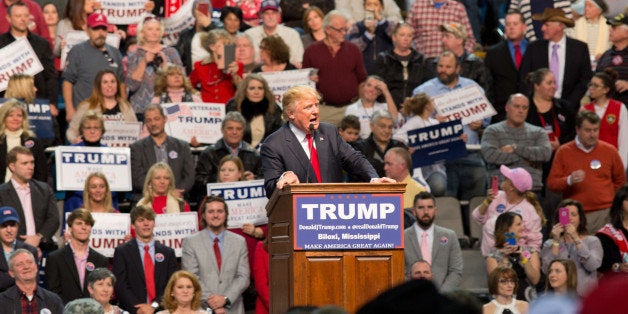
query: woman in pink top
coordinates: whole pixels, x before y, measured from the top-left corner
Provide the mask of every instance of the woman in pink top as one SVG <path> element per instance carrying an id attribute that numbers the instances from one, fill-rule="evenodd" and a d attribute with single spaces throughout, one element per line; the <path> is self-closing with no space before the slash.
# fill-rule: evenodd
<path id="1" fill-rule="evenodd" d="M 487 193 L 488 194 L 484 202 L 474 209 L 472 216 L 477 223 L 483 226 L 483 233 L 481 246 L 482 254 L 488 256 L 495 243 L 494 230 L 495 222 L 499 214 L 506 212 L 514 212 L 520 214 L 523 218 L 523 222 L 525 235 L 521 238 L 521 245 L 533 247 L 536 251 L 540 251 L 542 240 L 541 228 L 545 223 L 545 219 L 540 205 L 534 193 L 530 191 L 532 187 L 532 177 L 524 168 L 515 168 L 511 169 L 502 164 L 500 171 L 505 178 L 501 185 L 501 190 L 495 191 L 489 189 Z"/>

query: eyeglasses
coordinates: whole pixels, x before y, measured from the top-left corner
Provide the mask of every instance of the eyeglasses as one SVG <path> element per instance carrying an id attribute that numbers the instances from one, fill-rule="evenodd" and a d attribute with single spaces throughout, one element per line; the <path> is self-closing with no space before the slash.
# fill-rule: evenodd
<path id="1" fill-rule="evenodd" d="M 102 52 L 104 57 L 107 62 L 111 65 L 115 64 L 115 60 L 110 56 L 106 50 Z"/>
<path id="2" fill-rule="evenodd" d="M 516 280 L 512 279 L 499 279 L 498 283 L 501 284 L 506 284 L 510 283 L 512 284 L 516 284 Z"/>
<path id="3" fill-rule="evenodd" d="M 348 32 L 348 28 L 344 27 L 346 28 L 336 28 L 330 25 L 328 25 L 329 28 L 337 32 L 342 33 L 346 33 Z"/>

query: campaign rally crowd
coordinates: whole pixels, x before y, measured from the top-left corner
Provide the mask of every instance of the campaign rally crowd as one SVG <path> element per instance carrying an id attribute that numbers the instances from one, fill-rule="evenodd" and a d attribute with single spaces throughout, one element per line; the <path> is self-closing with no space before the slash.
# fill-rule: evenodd
<path id="1" fill-rule="evenodd" d="M 270 313 L 268 221 L 264 210 L 256 219 L 224 194 L 208 193 L 208 188 L 252 187 L 238 198 L 271 197 L 274 191 L 295 183 L 337 182 L 406 183 L 403 197 L 405 282 L 365 303 L 357 313 L 463 313 L 584 313 L 625 312 L 628 307 L 621 294 L 628 285 L 628 108 L 628 6 L 617 0 L 145 0 L 0 0 L 0 173 L 0 240 L 4 255 L 0 259 L 0 313 Z M 186 236 L 163 242 L 160 216 L 189 223 Z M 297 303 L 288 313 L 348 313 L 340 304 L 319 307 Z M 102 237 L 101 232 L 116 232 L 118 237 Z"/>

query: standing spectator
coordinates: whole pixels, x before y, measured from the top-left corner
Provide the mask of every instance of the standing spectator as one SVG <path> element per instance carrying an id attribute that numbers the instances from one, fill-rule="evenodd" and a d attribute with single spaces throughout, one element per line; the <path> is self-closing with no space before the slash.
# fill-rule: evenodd
<path id="1" fill-rule="evenodd" d="M 335 9 L 336 5 L 334 0 L 293 0 L 289 1 L 280 1 L 280 5 L 282 14 L 282 22 L 287 26 L 297 29 L 301 28 L 307 32 L 307 21 L 306 14 L 313 9 L 316 8 L 320 11 L 321 21 L 325 14 L 334 9 Z"/>
<path id="2" fill-rule="evenodd" d="M 585 0 L 584 17 L 579 19 L 575 22 L 575 25 L 573 37 L 587 44 L 591 60 L 594 64 L 598 60 L 604 52 L 611 48 L 611 43 L 609 40 L 609 34 L 610 28 L 605 17 L 602 15 L 608 13 L 608 7 L 605 0 Z"/>
<path id="3" fill-rule="evenodd" d="M 262 39 L 259 47 L 260 53 L 260 59 L 262 64 L 252 70 L 253 73 L 264 72 L 271 72 L 292 70 L 297 69 L 290 61 L 290 49 L 280 36 L 267 36 Z"/>
<path id="4" fill-rule="evenodd" d="M 613 199 L 609 214 L 610 218 L 610 223 L 601 228 L 596 234 L 602 245 L 603 249 L 603 254 L 602 263 L 598 270 L 602 274 L 613 272 L 619 272 L 628 273 L 628 247 L 625 240 L 628 239 L 628 186 L 624 184 L 616 193 Z"/>
<path id="5" fill-rule="evenodd" d="M 0 2 L 0 17 L 4 17 L 9 15 L 9 7 L 14 4 L 19 3 L 27 6 L 29 12 L 28 23 L 27 23 L 29 31 L 34 33 L 41 37 L 45 40 L 49 42 L 54 34 L 50 34 L 41 9 L 40 5 L 36 2 L 32 0 L 4 0 Z M 0 34 L 9 31 L 10 25 L 4 21 L 0 25 Z"/>
<path id="6" fill-rule="evenodd" d="M 543 270 L 547 274 L 551 261 L 557 259 L 570 259 L 576 266 L 578 276 L 578 295 L 585 297 L 596 286 L 598 277 L 597 270 L 602 265 L 603 250 L 600 240 L 596 237 L 588 234 L 586 227 L 586 217 L 581 203 L 577 201 L 569 199 L 565 199 L 558 206 L 554 212 L 550 234 L 550 239 L 546 240 L 541 251 Z M 567 208 L 569 224 L 562 224 L 559 219 L 560 209 Z"/>
<path id="7" fill-rule="evenodd" d="M 46 259 L 45 271 L 46 275 L 45 280 L 46 286 L 49 290 L 58 294 L 62 299 L 64 303 L 80 298 L 84 298 L 89 296 L 87 276 L 96 268 L 103 267 L 108 267 L 109 263 L 107 258 L 90 247 L 89 246 L 91 231 L 95 221 L 88 209 L 81 208 L 73 211 L 67 219 L 68 229 L 70 236 L 68 244 L 62 248 L 51 253 Z"/>
<path id="8" fill-rule="evenodd" d="M 365 19 L 368 9 L 364 6 L 365 0 L 335 0 L 336 4 L 336 9 L 347 16 L 349 26 L 357 22 Z M 382 15 L 389 21 L 396 24 L 403 21 L 399 6 L 395 2 L 394 0 L 383 0 L 382 5 Z"/>
<path id="9" fill-rule="evenodd" d="M 57 24 L 59 23 L 60 19 L 59 13 L 56 5 L 52 2 L 45 2 L 42 6 L 42 11 L 46 25 L 47 25 L 50 36 L 49 42 L 52 50 L 54 47 L 56 34 Z M 59 61 L 58 58 L 55 58 L 55 65 L 57 69 L 59 69 L 58 64 Z"/>
<path id="10" fill-rule="evenodd" d="M 547 182 L 548 188 L 556 192 L 562 193 L 564 198 L 571 198 L 581 202 L 586 214 L 588 230 L 598 230 L 608 223 L 609 217 L 609 211 L 615 192 L 626 183 L 626 175 L 623 163 L 616 149 L 610 144 L 599 140 L 600 117 L 593 112 L 584 110 L 578 113 L 576 121 L 576 138 L 560 147 L 556 153 Z"/>
<path id="11" fill-rule="evenodd" d="M 130 94 L 130 101 L 136 114 L 140 115 L 143 114 L 144 107 L 150 103 L 154 94 L 154 86 L 158 70 L 163 68 L 170 63 L 181 66 L 183 65 L 176 49 L 175 48 L 162 45 L 161 42 L 165 28 L 163 22 L 150 14 L 138 25 L 137 34 L 138 47 L 137 51 L 129 56 L 127 67 L 128 74 L 126 78 L 126 85 L 128 86 Z"/>
<path id="12" fill-rule="evenodd" d="M 270 283 L 269 276 L 269 263 L 268 246 L 267 241 L 261 241 L 257 243 L 255 251 L 255 263 L 253 267 L 253 279 L 257 295 L 255 307 L 255 314 L 268 314 L 270 306 L 270 294 L 269 287 Z"/>
<path id="13" fill-rule="evenodd" d="M 345 112 L 345 116 L 350 115 L 357 116 L 360 120 L 360 138 L 365 139 L 371 135 L 371 119 L 374 113 L 379 110 L 383 110 L 388 111 L 393 118 L 393 128 L 404 118 L 398 113 L 397 108 L 392 98 L 392 96 L 386 84 L 381 78 L 371 74 L 366 80 L 363 86 L 360 99 L 354 103 L 348 106 Z"/>
<path id="14" fill-rule="evenodd" d="M 245 76 L 252 72 L 253 69 L 259 65 L 255 61 L 255 50 L 252 39 L 246 33 L 242 33 L 235 36 L 235 40 L 236 50 L 235 54 L 235 58 L 238 63 L 242 63 L 243 67 L 243 76 Z"/>
<path id="15" fill-rule="evenodd" d="M 66 108 L 66 120 L 70 121 L 74 115 L 77 105 L 87 98 L 88 98 L 92 91 L 92 85 L 98 72 L 105 69 L 111 69 L 116 75 L 118 80 L 122 82 L 124 79 L 123 74 L 122 57 L 118 49 L 106 44 L 107 29 L 108 25 L 106 16 L 99 13 L 94 13 L 89 16 L 87 20 L 87 33 L 90 38 L 86 41 L 76 45 L 72 48 L 67 57 L 68 63 L 62 76 L 64 80 L 62 86 L 62 90 Z M 126 96 L 126 86 L 123 84 L 119 87 L 124 99 Z"/>
<path id="16" fill-rule="evenodd" d="M 0 293 L 15 285 L 15 280 L 9 273 L 9 258 L 13 252 L 19 249 L 26 249 L 34 255 L 32 256 L 37 256 L 37 249 L 21 240 L 18 237 L 18 231 L 20 223 L 19 217 L 17 211 L 12 207 L 8 206 L 0 207 L 0 246 L 5 256 L 0 256 Z"/>
<path id="17" fill-rule="evenodd" d="M 305 50 L 310 44 L 324 39 L 326 35 L 323 26 L 324 12 L 319 8 L 315 6 L 307 8 L 303 14 L 303 27 L 305 34 L 301 35 L 301 39 Z"/>
<path id="18" fill-rule="evenodd" d="M 192 72 L 195 63 L 209 57 L 209 52 L 201 45 L 201 37 L 207 32 L 214 29 L 221 28 L 218 24 L 212 21 L 211 13 L 212 11 L 212 4 L 209 5 L 209 16 L 198 10 L 198 4 L 202 0 L 188 0 L 190 1 L 194 1 L 192 7 L 192 14 L 195 20 L 195 22 L 193 26 L 181 32 L 178 40 L 176 46 L 175 46 L 178 52 L 185 70 L 188 75 Z"/>
<path id="19" fill-rule="evenodd" d="M 609 20 L 607 22 L 611 27 L 609 38 L 613 45 L 611 48 L 604 53 L 598 62 L 596 70 L 598 73 L 608 68 L 612 68 L 618 74 L 618 78 L 615 82 L 616 93 L 613 97 L 625 104 L 628 104 L 628 14 L 620 14 Z"/>
<path id="20" fill-rule="evenodd" d="M 524 36 L 526 27 L 523 14 L 517 11 L 511 11 L 505 15 L 505 31 L 504 29 L 505 40 L 491 47 L 487 50 L 484 62 L 491 78 L 489 90 L 492 92 L 488 95 L 491 103 L 498 113 L 491 118 L 493 123 L 499 122 L 505 119 L 505 106 L 509 96 L 516 93 L 520 90 L 519 83 L 519 70 L 522 59 L 526 52 L 529 42 Z"/>
<path id="21" fill-rule="evenodd" d="M 183 243 L 182 269 L 189 271 L 201 280 L 202 292 L 201 303 L 207 305 L 216 313 L 225 313 L 244 314 L 244 307 L 242 294 L 249 285 L 249 268 L 246 245 L 243 238 L 226 230 L 228 215 L 228 206 L 222 198 L 215 196 L 209 196 L 205 203 L 205 207 L 201 208 L 202 216 L 201 225 L 203 229 L 194 235 L 185 239 Z"/>
<path id="22" fill-rule="evenodd" d="M 154 313 L 160 306 L 165 288 L 169 279 L 178 267 L 176 257 L 173 249 L 154 239 L 155 213 L 150 207 L 139 206 L 132 209 L 130 215 L 132 227 L 135 231 L 135 238 L 115 248 L 112 268 L 116 278 L 115 287 L 115 293 L 118 298 L 119 306 L 133 314 Z"/>
<path id="23" fill-rule="evenodd" d="M 226 6 L 222 8 L 220 13 L 224 13 L 224 8 L 227 7 L 234 7 L 240 10 L 239 17 L 240 22 L 248 25 L 252 27 L 258 26 L 260 18 L 259 14 L 261 6 L 262 0 L 226 0 Z M 221 15 L 221 21 L 222 19 L 222 14 Z"/>
<path id="24" fill-rule="evenodd" d="M 531 42 L 543 37 L 542 27 L 542 23 L 533 19 L 532 16 L 535 14 L 541 13 L 547 8 L 554 8 L 562 10 L 565 12 L 565 17 L 571 19 L 572 17 L 571 1 L 567 0 L 553 0 L 540 2 L 529 0 L 511 0 L 509 7 L 509 11 L 513 11 L 515 10 L 521 13 L 525 21 L 526 28 L 525 37 Z"/>
<path id="25" fill-rule="evenodd" d="M 366 0 L 364 3 L 364 8 L 367 14 L 363 20 L 358 21 L 351 27 L 347 36 L 349 40 L 357 46 L 362 52 L 367 73 L 373 73 L 373 65 L 379 53 L 391 49 L 393 46 L 391 37 L 397 24 L 389 21 L 382 15 L 383 7 L 383 0 Z"/>
<path id="26" fill-rule="evenodd" d="M 443 50 L 440 28 L 441 25 L 456 22 L 461 24 L 464 28 L 465 32 L 469 35 L 465 44 L 465 48 L 467 52 L 472 52 L 476 41 L 472 34 L 473 34 L 465 8 L 462 4 L 453 0 L 416 0 L 410 9 L 407 15 L 406 21 L 414 30 L 414 43 L 416 49 L 428 58 L 436 58 Z"/>
<path id="27" fill-rule="evenodd" d="M 520 70 L 521 90 L 525 91 L 532 88 L 525 84 L 525 79 L 530 72 L 543 68 L 548 68 L 555 74 L 557 89 L 554 97 L 567 100 L 572 111 L 577 111 L 580 105 L 580 101 L 586 91 L 586 85 L 592 75 L 590 58 L 586 44 L 578 40 L 570 38 L 564 34 L 565 27 L 574 27 L 573 19 L 567 18 L 564 11 L 560 9 L 546 8 L 543 13 L 534 14 L 533 19 L 543 22 L 543 38 L 530 43 L 522 60 Z"/>
<path id="28" fill-rule="evenodd" d="M 405 23 L 399 23 L 395 28 L 392 37 L 394 48 L 380 53 L 375 61 L 373 73 L 381 77 L 388 87 L 397 108 L 401 108 L 406 98 L 412 96 L 412 91 L 418 86 L 428 80 L 433 76 L 430 69 L 425 64 L 425 59 L 423 55 L 412 48 L 413 28 Z"/>
<path id="29" fill-rule="evenodd" d="M 43 67 L 44 70 L 34 75 L 34 80 L 37 98 L 45 99 L 50 102 L 51 109 L 51 114 L 56 117 L 58 113 L 57 106 L 59 88 L 55 66 L 53 57 L 49 42 L 43 37 L 38 36 L 29 29 L 29 18 L 33 12 L 25 2 L 15 1 L 8 9 L 6 16 L 8 23 L 4 21 L 2 24 L 9 26 L 8 32 L 3 32 L 0 36 L 0 49 L 5 47 L 21 38 L 25 38 L 30 44 Z M 7 1 L 1 1 L 0 8 L 2 8 Z M 5 95 L 4 90 L 0 95 Z M 0 16 L 4 16 L 1 12 Z"/>
<path id="30" fill-rule="evenodd" d="M 188 203 L 184 201 L 179 193 L 175 188 L 174 176 L 168 164 L 163 162 L 159 162 L 152 165 L 147 172 L 143 192 L 143 197 L 138 201 L 137 206 L 141 206 L 150 207 L 158 214 L 189 212 L 190 208 Z"/>
<path id="31" fill-rule="evenodd" d="M 300 68 L 303 60 L 304 49 L 298 32 L 292 28 L 279 24 L 281 19 L 281 11 L 278 1 L 274 0 L 263 0 L 260 9 L 262 21 L 262 25 L 250 28 L 245 33 L 251 37 L 255 50 L 255 60 L 260 61 L 260 53 L 259 48 L 261 41 L 264 37 L 275 35 L 280 36 L 290 48 L 291 61 L 296 67 Z"/>
<path id="32" fill-rule="evenodd" d="M 38 279 L 38 269 L 36 259 L 32 253 L 25 249 L 16 249 L 10 256 L 8 260 L 9 269 L 9 273 L 15 280 L 15 285 L 11 287 L 0 295 L 0 303 L 6 313 L 46 313 L 45 311 L 52 313 L 63 313 L 63 302 L 56 294 L 37 285 Z"/>
<path id="33" fill-rule="evenodd" d="M 99 4 L 99 3 L 92 0 L 67 0 L 64 12 L 64 18 L 58 23 L 54 40 L 55 43 L 53 51 L 56 56 L 61 56 L 62 49 L 65 47 L 65 36 L 71 31 L 87 31 L 88 23 L 88 16 L 93 13 Z"/>
<path id="34" fill-rule="evenodd" d="M 308 47 L 304 55 L 303 68 L 318 68 L 317 89 L 323 95 L 323 101 L 320 105 L 320 117 L 321 121 L 337 124 L 342 118 L 347 107 L 358 94 L 359 85 L 366 80 L 367 75 L 359 48 L 352 43 L 345 41 L 345 36 L 348 30 L 346 17 L 338 11 L 333 10 L 326 15 L 323 21 L 326 37 L 321 41 L 315 42 Z"/>

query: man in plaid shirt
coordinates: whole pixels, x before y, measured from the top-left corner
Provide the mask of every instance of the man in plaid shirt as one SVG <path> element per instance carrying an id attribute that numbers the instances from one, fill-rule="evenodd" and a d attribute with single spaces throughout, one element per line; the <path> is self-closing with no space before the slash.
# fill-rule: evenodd
<path id="1" fill-rule="evenodd" d="M 457 22 L 463 25 L 468 37 L 465 44 L 465 48 L 469 53 L 473 52 L 473 48 L 476 42 L 470 24 L 467 14 L 463 5 L 453 0 L 416 0 L 408 12 L 406 22 L 414 28 L 414 41 L 416 50 L 422 53 L 428 58 L 436 58 L 443 50 L 441 38 L 440 25 Z"/>

